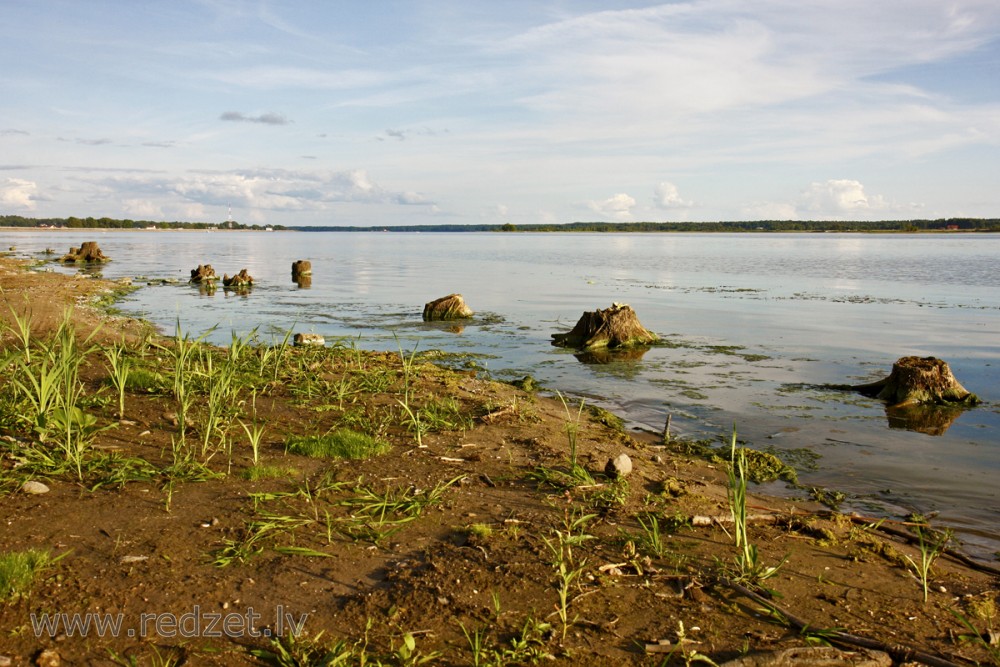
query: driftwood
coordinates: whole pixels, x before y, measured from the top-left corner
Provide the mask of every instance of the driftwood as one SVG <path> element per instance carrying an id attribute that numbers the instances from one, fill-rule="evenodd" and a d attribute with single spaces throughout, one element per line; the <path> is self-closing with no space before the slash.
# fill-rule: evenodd
<path id="1" fill-rule="evenodd" d="M 615 303 L 608 309 L 585 312 L 571 331 L 563 334 L 552 334 L 553 345 L 586 350 L 594 348 L 616 348 L 653 343 L 659 340 L 657 336 L 644 328 L 639 321 L 634 310 L 627 304 Z"/>
<path id="2" fill-rule="evenodd" d="M 898 662 L 916 661 L 932 667 L 958 667 L 957 663 L 902 645 L 889 643 L 848 633 L 837 629 L 823 629 L 823 638 L 834 644 L 852 646 L 885 652 Z M 719 583 L 763 606 L 786 621 L 789 627 L 801 632 L 810 631 L 815 633 L 820 626 L 794 615 L 778 606 L 771 600 L 740 584 L 725 578 L 720 578 Z"/>
<path id="3" fill-rule="evenodd" d="M 977 396 L 964 388 L 953 375 L 947 363 L 934 357 L 907 356 L 896 361 L 889 376 L 874 383 L 853 386 L 852 389 L 860 393 L 886 401 L 890 406 L 899 407 L 926 404 L 955 404 L 973 406 L 980 402 Z"/>
<path id="4" fill-rule="evenodd" d="M 425 304 L 422 317 L 424 321 L 437 321 L 461 319 L 466 319 L 472 317 L 474 313 L 466 304 L 462 295 L 456 293 L 432 301 Z"/>
<path id="5" fill-rule="evenodd" d="M 69 252 L 60 259 L 63 263 L 86 262 L 105 262 L 110 261 L 110 258 L 106 257 L 98 246 L 97 242 L 90 241 L 84 243 L 78 248 L 70 248 Z"/>

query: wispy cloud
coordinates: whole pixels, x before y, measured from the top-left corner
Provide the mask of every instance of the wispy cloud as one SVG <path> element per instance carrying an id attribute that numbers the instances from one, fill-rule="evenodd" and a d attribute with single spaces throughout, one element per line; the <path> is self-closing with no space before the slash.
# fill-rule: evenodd
<path id="1" fill-rule="evenodd" d="M 249 115 L 236 111 L 228 111 L 220 114 L 220 120 L 235 122 L 243 122 L 256 123 L 270 125 L 286 125 L 291 122 L 283 115 L 272 112 L 265 113 L 255 116 Z"/>

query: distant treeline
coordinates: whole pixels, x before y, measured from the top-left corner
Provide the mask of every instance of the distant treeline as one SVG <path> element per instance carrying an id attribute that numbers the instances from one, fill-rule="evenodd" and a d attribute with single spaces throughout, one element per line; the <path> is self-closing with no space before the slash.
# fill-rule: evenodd
<path id="1" fill-rule="evenodd" d="M 1000 219 L 956 218 L 929 220 L 872 221 L 816 221 L 782 220 L 699 222 L 577 222 L 565 224 L 466 224 L 369 226 L 318 226 L 246 225 L 233 221 L 217 223 L 173 222 L 102 218 L 28 218 L 21 216 L 0 216 L 0 226 L 17 227 L 84 229 L 94 228 L 117 229 L 179 229 L 290 230 L 307 232 L 575 232 L 876 232 L 968 231 L 987 232 L 1000 232 Z"/>
<path id="2" fill-rule="evenodd" d="M 0 216 L 0 226 L 13 227 L 88 229 L 146 229 L 154 227 L 158 229 L 223 229 L 246 230 L 264 230 L 266 226 L 258 225 L 246 225 L 233 221 L 218 223 L 150 221 L 146 220 L 114 219 L 106 217 L 98 218 L 89 217 L 85 218 L 70 217 L 66 218 L 30 218 L 13 215 Z M 269 226 L 274 229 L 287 229 L 279 225 Z"/>
<path id="3" fill-rule="evenodd" d="M 369 227 L 347 226 L 292 226 L 288 229 L 306 232 L 322 231 L 331 232 L 371 232 L 376 231 L 399 232 L 781 232 L 794 231 L 817 232 L 909 232 L 958 230 L 1000 232 L 1000 219 L 949 218 L 932 220 L 878 221 L 809 221 L 787 220 L 698 222 L 577 222 L 565 224 L 538 224 L 516 225 L 510 223 L 499 225 L 476 224 L 468 225 L 416 225 Z"/>

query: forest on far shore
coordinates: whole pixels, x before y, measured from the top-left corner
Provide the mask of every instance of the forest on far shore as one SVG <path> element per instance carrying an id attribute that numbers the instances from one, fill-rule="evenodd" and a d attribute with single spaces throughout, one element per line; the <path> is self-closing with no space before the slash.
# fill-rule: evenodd
<path id="1" fill-rule="evenodd" d="M 767 220 L 749 221 L 683 222 L 577 222 L 562 224 L 464 224 L 375 226 L 325 225 L 320 226 L 248 225 L 233 221 L 214 223 L 201 222 L 159 221 L 103 218 L 31 218 L 14 215 L 0 216 L 0 227 L 58 228 L 77 229 L 130 229 L 263 230 L 267 229 L 309 232 L 369 232 L 376 231 L 399 232 L 870 232 L 1000 232 L 1000 219 L 968 218 L 953 218 L 929 220 L 866 221 Z"/>

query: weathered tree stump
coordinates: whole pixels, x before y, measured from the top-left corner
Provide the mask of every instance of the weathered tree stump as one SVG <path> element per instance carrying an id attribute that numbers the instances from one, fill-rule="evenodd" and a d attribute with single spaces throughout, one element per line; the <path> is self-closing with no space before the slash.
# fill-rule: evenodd
<path id="1" fill-rule="evenodd" d="M 105 262 L 110 261 L 110 258 L 106 257 L 98 246 L 97 242 L 90 241 L 82 244 L 80 248 L 70 248 L 68 253 L 61 258 L 62 263 L 93 262 Z"/>
<path id="2" fill-rule="evenodd" d="M 436 321 L 462 319 L 466 319 L 472 317 L 474 313 L 466 304 L 461 294 L 450 294 L 450 295 L 434 300 L 425 304 L 422 317 L 424 321 Z"/>
<path id="3" fill-rule="evenodd" d="M 608 309 L 585 312 L 571 331 L 563 334 L 552 334 L 552 345 L 576 348 L 582 350 L 596 348 L 620 348 L 657 342 L 659 338 L 641 325 L 634 310 L 627 304 L 615 303 Z"/>
<path id="4" fill-rule="evenodd" d="M 307 260 L 296 260 L 291 267 L 292 280 L 298 282 L 301 277 L 312 275 L 312 269 L 311 262 Z"/>
<path id="5" fill-rule="evenodd" d="M 934 357 L 907 356 L 896 361 L 889 376 L 874 383 L 852 386 L 854 390 L 865 395 L 886 401 L 889 405 L 897 407 L 924 404 L 943 404 L 973 406 L 980 402 L 979 398 L 964 388 L 953 375 L 947 363 Z"/>
<path id="6" fill-rule="evenodd" d="M 219 279 L 213 268 L 209 263 L 204 265 L 200 265 L 196 268 L 191 270 L 191 275 L 190 282 L 194 283 L 211 282 Z"/>
<path id="7" fill-rule="evenodd" d="M 253 278 L 248 273 L 244 267 L 240 272 L 230 278 L 227 273 L 223 275 L 223 284 L 225 287 L 236 288 L 248 288 L 252 286 L 253 282 Z"/>

